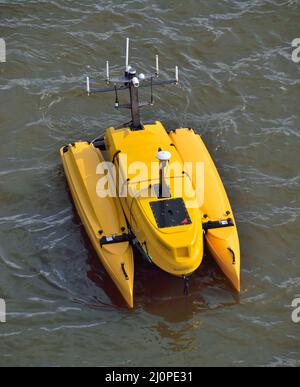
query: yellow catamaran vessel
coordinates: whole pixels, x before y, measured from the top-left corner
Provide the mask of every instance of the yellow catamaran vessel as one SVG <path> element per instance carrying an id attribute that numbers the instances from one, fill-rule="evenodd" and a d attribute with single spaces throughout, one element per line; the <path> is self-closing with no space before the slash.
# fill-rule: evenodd
<path id="1" fill-rule="evenodd" d="M 139 102 L 139 88 L 151 87 L 151 105 L 153 105 L 153 87 L 178 83 L 178 67 L 174 79 L 159 82 L 159 62 L 156 56 L 156 72 L 152 74 L 139 74 L 129 64 L 129 39 L 127 39 L 126 54 L 126 67 L 124 77 L 111 79 L 109 65 L 107 61 L 107 89 L 94 89 L 90 87 L 90 79 L 87 78 L 87 95 L 108 92 L 116 92 L 116 108 L 125 108 L 131 111 L 132 121 L 120 128 L 108 128 L 103 136 L 91 142 L 79 142 L 66 145 L 60 151 L 65 172 L 76 208 L 88 235 L 102 263 L 130 308 L 134 307 L 134 251 L 140 251 L 148 261 L 170 274 L 184 279 L 186 291 L 188 278 L 201 266 L 206 246 L 209 251 L 236 291 L 240 293 L 240 250 L 238 234 L 233 212 L 222 182 L 214 163 L 200 136 L 191 129 L 180 128 L 168 133 L 160 122 L 142 124 L 140 117 L 140 107 L 146 105 Z M 120 105 L 118 93 L 123 90 L 128 90 L 130 94 L 130 104 Z"/>

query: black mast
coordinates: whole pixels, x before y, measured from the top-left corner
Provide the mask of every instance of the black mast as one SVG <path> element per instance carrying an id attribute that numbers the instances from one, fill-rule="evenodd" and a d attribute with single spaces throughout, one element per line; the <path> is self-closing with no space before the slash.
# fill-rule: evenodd
<path id="1" fill-rule="evenodd" d="M 113 88 L 99 89 L 92 89 L 90 86 L 90 78 L 87 76 L 87 91 L 88 95 L 99 93 L 114 92 L 116 93 L 116 101 L 115 106 L 118 110 L 122 108 L 131 110 L 131 120 L 130 128 L 135 131 L 142 130 L 144 128 L 141 121 L 140 112 L 140 108 L 143 106 L 153 105 L 154 100 L 153 97 L 153 87 L 172 84 L 178 84 L 178 66 L 175 70 L 175 79 L 163 81 L 153 81 L 159 77 L 159 67 L 158 54 L 156 57 L 156 72 L 150 74 L 136 73 L 138 72 L 129 65 L 129 40 L 127 37 L 126 44 L 126 64 L 125 77 L 115 78 L 110 79 L 110 71 L 109 62 L 106 62 L 106 71 L 107 73 L 106 82 L 108 86 L 112 83 L 116 84 Z M 139 87 L 146 88 L 151 88 L 151 100 L 149 104 L 140 104 L 139 99 Z M 130 104 L 119 104 L 118 91 L 129 90 L 130 96 Z M 117 86 L 117 84 L 122 84 L 121 86 Z"/>
<path id="2" fill-rule="evenodd" d="M 137 130 L 142 130 L 143 128 L 140 117 L 140 113 L 139 92 L 139 79 L 137 78 L 137 74 L 136 70 L 132 69 L 131 69 L 124 75 L 127 76 L 131 81 L 128 85 L 130 93 L 130 105 L 132 121 L 131 125 L 131 129 L 136 131 Z"/>

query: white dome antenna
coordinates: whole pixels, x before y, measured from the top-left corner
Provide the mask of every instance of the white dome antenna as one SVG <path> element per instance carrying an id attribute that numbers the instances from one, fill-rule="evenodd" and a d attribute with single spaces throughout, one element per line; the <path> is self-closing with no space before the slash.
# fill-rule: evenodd
<path id="1" fill-rule="evenodd" d="M 160 164 L 160 172 L 159 191 L 159 198 L 165 198 L 170 197 L 170 192 L 169 188 L 166 183 L 165 178 L 165 169 L 172 156 L 170 152 L 161 150 L 158 150 L 160 151 L 156 154 L 156 158 L 159 160 Z"/>
<path id="2" fill-rule="evenodd" d="M 166 164 L 169 160 L 170 162 L 171 157 L 172 157 L 171 153 L 167 151 L 161 151 L 163 150 L 159 151 L 156 155 L 157 159 L 161 162 Z"/>

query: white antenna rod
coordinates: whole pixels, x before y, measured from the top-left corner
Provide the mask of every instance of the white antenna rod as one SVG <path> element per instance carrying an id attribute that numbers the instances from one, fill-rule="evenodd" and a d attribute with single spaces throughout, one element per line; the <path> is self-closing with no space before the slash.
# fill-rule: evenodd
<path id="1" fill-rule="evenodd" d="M 108 60 L 106 63 L 106 82 L 109 86 L 110 82 L 110 65 Z"/>
<path id="2" fill-rule="evenodd" d="M 175 68 L 175 74 L 177 85 L 179 82 L 179 69 L 177 65 Z"/>
<path id="3" fill-rule="evenodd" d="M 86 77 L 86 86 L 88 95 L 90 95 L 91 90 L 90 89 L 90 78 L 88 77 Z"/>
<path id="4" fill-rule="evenodd" d="M 129 52 L 130 40 L 128 37 L 126 40 L 126 72 L 130 71 L 129 70 Z"/>
<path id="5" fill-rule="evenodd" d="M 159 55 L 156 55 L 156 75 L 158 78 L 159 74 Z"/>

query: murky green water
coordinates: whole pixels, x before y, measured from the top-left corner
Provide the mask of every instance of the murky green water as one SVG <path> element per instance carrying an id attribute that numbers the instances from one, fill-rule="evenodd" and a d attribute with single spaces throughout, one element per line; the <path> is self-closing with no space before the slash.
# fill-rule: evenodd
<path id="1" fill-rule="evenodd" d="M 69 1 L 31 1 L 1 0 L 0 5 L 0 37 L 6 38 L 8 63 L 0 65 L 0 297 L 7 301 L 7 324 L 0 324 L 0 365 L 51 365 L 83 366 L 87 365 L 134 366 L 150 365 L 233 366 L 300 365 L 299 326 L 291 322 L 291 302 L 300 292 L 299 244 L 300 186 L 300 142 L 299 85 L 300 65 L 291 61 L 291 41 L 299 36 L 299 1 L 254 0 L 250 1 L 179 0 Z M 99 263 L 74 212 L 58 155 L 59 146 L 72 140 L 93 139 L 107 127 L 127 121 L 126 113 L 114 112 L 111 95 L 87 99 L 82 93 L 87 72 L 95 79 L 103 80 L 105 60 L 110 59 L 117 72 L 126 36 L 132 37 L 132 55 L 143 70 L 149 69 L 157 52 L 161 53 L 161 66 L 165 77 L 177 63 L 181 70 L 181 87 L 161 89 L 155 108 L 144 110 L 144 120 L 160 119 L 169 128 L 192 126 L 202 134 L 220 170 L 237 216 L 242 248 L 242 294 L 238 301 L 215 264 L 209 257 L 191 283 L 191 294 L 186 300 L 180 283 L 144 263 L 136 261 L 135 311 L 128 311 Z"/>

